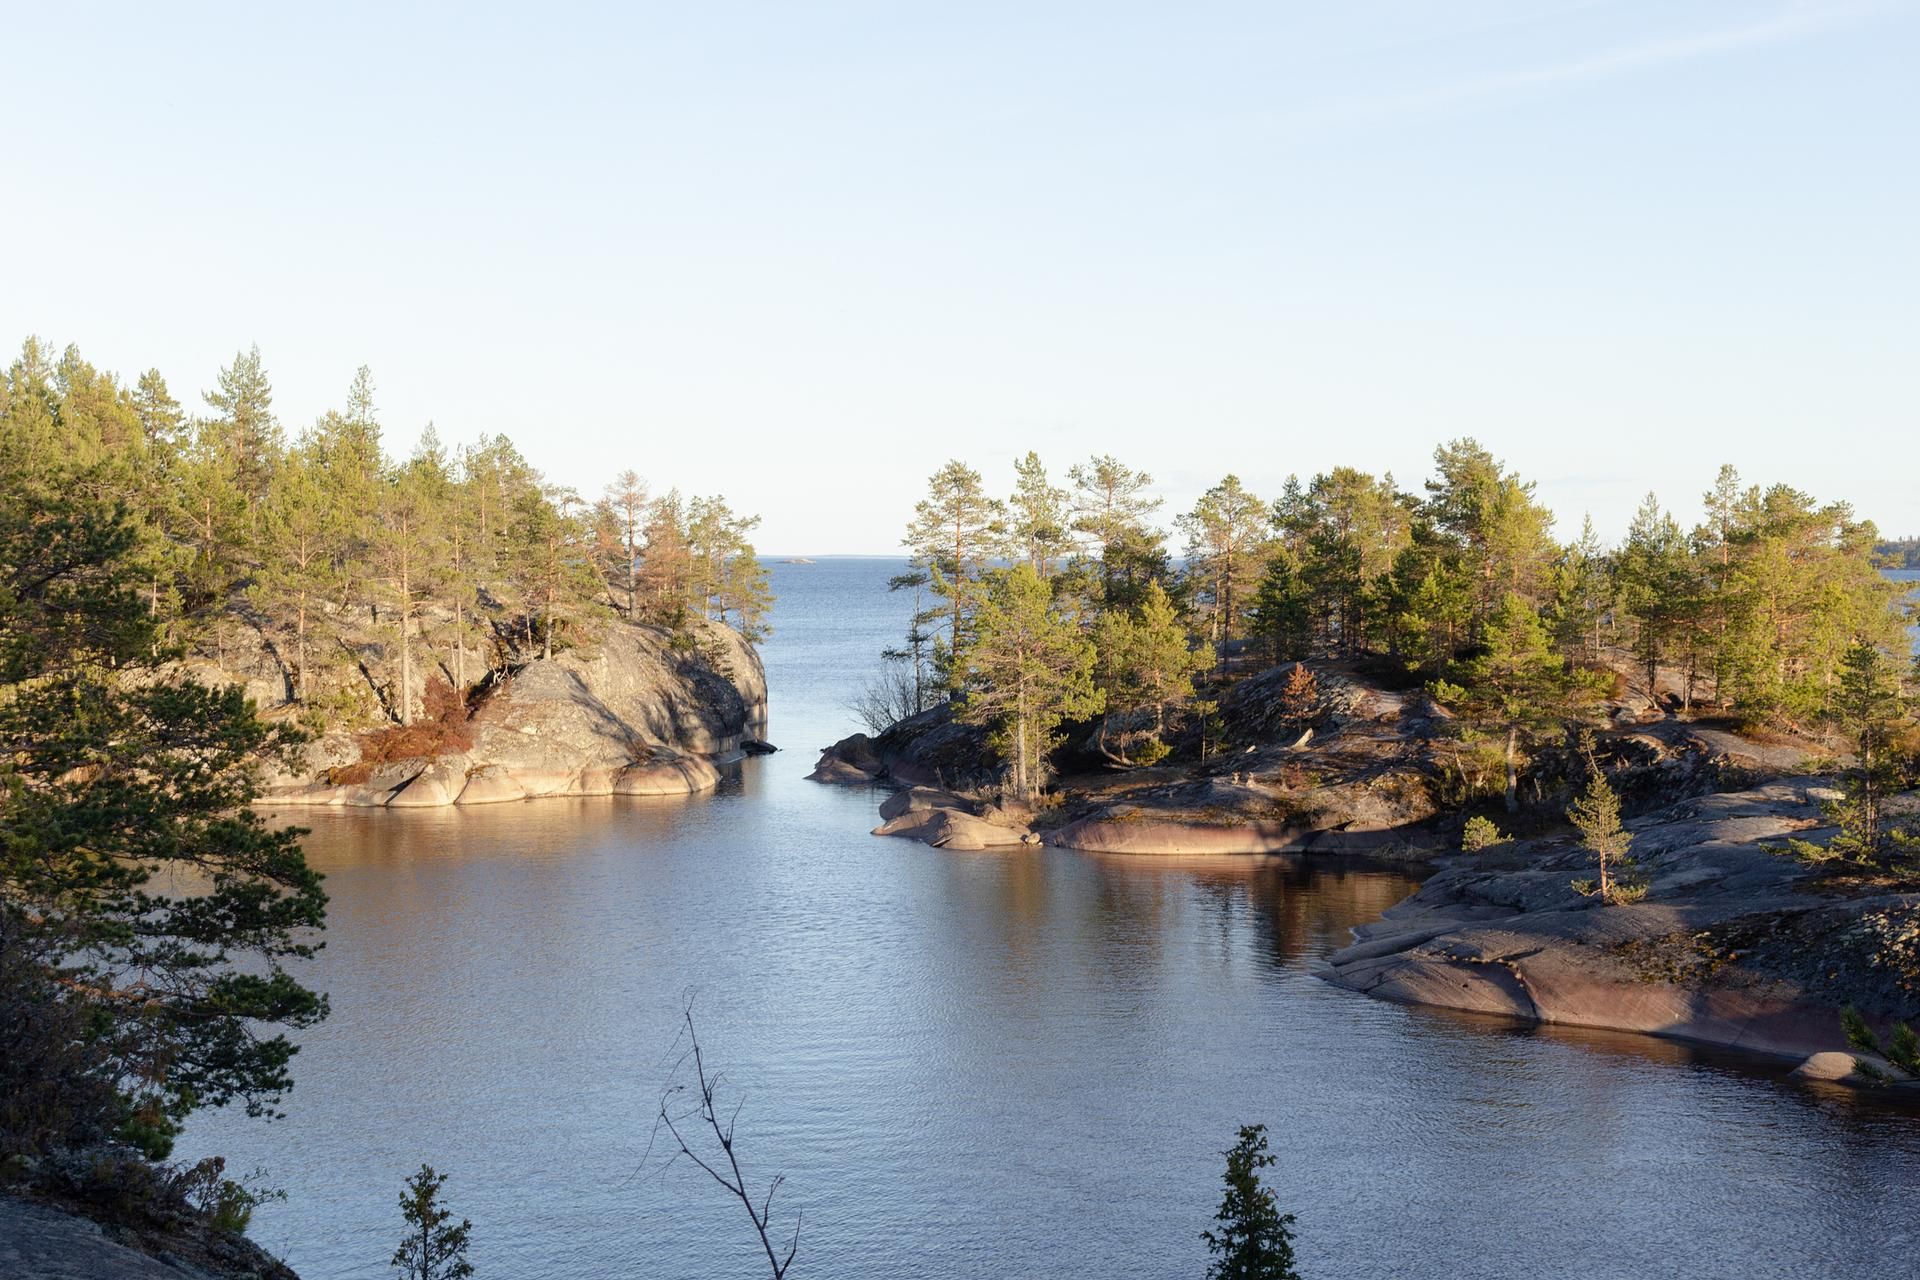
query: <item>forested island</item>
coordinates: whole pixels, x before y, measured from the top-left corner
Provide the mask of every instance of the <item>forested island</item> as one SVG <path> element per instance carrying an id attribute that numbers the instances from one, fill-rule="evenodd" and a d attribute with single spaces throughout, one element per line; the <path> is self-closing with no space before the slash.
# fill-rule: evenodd
<path id="1" fill-rule="evenodd" d="M 262 1192 L 212 1157 L 187 1166 L 165 1162 L 185 1121 L 196 1109 L 229 1105 L 271 1116 L 291 1085 L 292 1033 L 325 1019 L 328 1001 L 293 972 L 318 949 L 328 901 L 293 829 L 267 817 L 262 803 L 409 807 L 557 794 L 652 794 L 710 787 L 727 756 L 765 747 L 765 686 L 756 650 L 772 598 L 748 537 L 756 523 L 716 497 L 651 496 L 632 470 L 618 473 L 594 501 L 545 481 L 503 436 L 448 449 L 429 425 L 408 458 L 386 453 L 369 371 L 354 376 L 344 404 L 288 438 L 258 350 L 241 351 L 192 414 L 152 369 L 129 386 L 68 348 L 58 356 L 31 338 L 0 381 L 0 808 L 0 1188 L 50 1204 L 42 1210 L 3 1196 L 5 1243 L 147 1275 L 147 1253 L 198 1274 L 291 1276 L 241 1235 Z M 64 1211 L 75 1208 L 136 1248 L 113 1246 Z"/>
<path id="2" fill-rule="evenodd" d="M 765 688 L 751 643 L 764 635 L 771 594 L 749 538 L 758 519 L 736 514 L 722 496 L 653 495 L 633 469 L 614 473 L 594 498 L 546 481 L 503 435 L 449 448 L 430 423 L 406 458 L 387 454 L 370 370 L 356 372 L 341 404 L 292 434 L 277 419 L 269 376 L 257 347 L 220 370 L 200 412 L 189 412 L 156 369 L 128 383 L 91 365 L 74 346 L 59 353 L 31 337 L 6 373 L 0 415 L 7 450 L 36 487 L 108 505 L 123 513 L 131 542 L 123 555 L 169 667 L 208 684 L 240 684 L 268 718 L 296 724 L 312 738 L 266 780 L 278 803 L 369 805 L 467 803 L 558 793 L 684 791 L 712 784 L 710 758 L 765 736 Z M 610 715 L 587 715 L 570 695 L 573 680 L 588 686 Z"/>
<path id="3" fill-rule="evenodd" d="M 872 730 L 827 750 L 817 780 L 893 784 L 878 831 L 961 850 L 1050 844 L 1103 853 L 1194 854 L 1312 851 L 1459 859 L 1332 964 L 1335 980 L 1391 998 L 1706 1040 L 1799 1057 L 1846 1046 L 1841 1010 L 1860 1010 L 1851 1043 L 1869 1056 L 1895 1034 L 1900 1064 L 1915 1065 L 1899 1021 L 1920 1015 L 1920 976 L 1911 942 L 1920 923 L 1920 818 L 1910 790 L 1920 776 L 1919 667 L 1910 656 L 1905 591 L 1871 521 L 1787 485 L 1751 486 L 1725 466 L 1687 518 L 1649 494 L 1618 546 L 1603 545 L 1589 522 L 1565 542 L 1532 486 L 1475 441 L 1443 444 L 1419 492 L 1350 467 L 1288 483 L 1269 501 L 1229 474 L 1163 531 L 1150 476 L 1108 456 L 1074 466 L 1059 486 L 1029 453 L 1004 499 L 959 460 L 938 470 L 904 537 L 913 567 L 894 581 L 910 621 L 860 705 Z M 1838 1077 L 1901 1068 L 1843 1053 L 1817 1069 Z"/>

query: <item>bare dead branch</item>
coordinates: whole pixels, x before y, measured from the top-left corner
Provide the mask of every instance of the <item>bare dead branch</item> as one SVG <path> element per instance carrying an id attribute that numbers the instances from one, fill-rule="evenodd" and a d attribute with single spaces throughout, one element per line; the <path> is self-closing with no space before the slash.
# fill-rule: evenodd
<path id="1" fill-rule="evenodd" d="M 682 1158 L 701 1170 L 745 1208 L 769 1264 L 772 1280 L 783 1280 L 797 1254 L 802 1220 L 798 1213 L 784 1252 L 774 1244 L 771 1207 L 775 1194 L 785 1183 L 784 1175 L 774 1176 L 757 1202 L 750 1191 L 736 1149 L 737 1123 L 745 1098 L 737 1098 L 723 1120 L 719 1095 L 725 1074 L 709 1071 L 697 1034 L 690 998 L 683 1009 L 682 1025 L 669 1052 L 679 1049 L 662 1092 L 642 1162 L 643 1170 L 663 1132 L 675 1150 L 660 1167 L 661 1173 Z M 701 1132 L 709 1133 L 724 1159 L 695 1149 L 708 1146 Z M 689 1093 L 691 1097 L 683 1107 L 675 1102 Z M 690 1064 L 692 1080 L 681 1079 Z"/>

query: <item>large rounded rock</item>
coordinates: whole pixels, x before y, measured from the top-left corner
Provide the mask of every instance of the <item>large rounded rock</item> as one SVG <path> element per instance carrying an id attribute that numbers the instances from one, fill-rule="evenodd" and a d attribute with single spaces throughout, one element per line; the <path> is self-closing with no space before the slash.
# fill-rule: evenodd
<path id="1" fill-rule="evenodd" d="M 1853 1076 L 1858 1072 L 1854 1056 L 1850 1053 L 1835 1051 L 1822 1051 L 1810 1055 L 1790 1073 L 1795 1078 L 1818 1081 L 1841 1081 Z"/>
<path id="2" fill-rule="evenodd" d="M 883 764 L 867 734 L 856 733 L 822 750 L 815 768 L 808 776 L 810 781 L 856 785 L 872 782 L 883 770 Z"/>
<path id="3" fill-rule="evenodd" d="M 465 805 L 507 802 L 526 798 L 527 792 L 509 772 L 496 766 L 480 767 L 470 775 L 456 802 Z"/>
<path id="4" fill-rule="evenodd" d="M 455 803 L 467 785 L 471 759 L 462 754 L 441 758 L 431 763 L 388 801 L 388 807 L 398 809 L 439 807 Z"/>
<path id="5" fill-rule="evenodd" d="M 1026 843 L 1025 837 L 1031 834 L 1023 828 L 1000 825 L 958 810 L 945 808 L 910 809 L 874 830 L 873 835 L 912 837 L 934 847 L 963 851 L 1019 847 Z"/>

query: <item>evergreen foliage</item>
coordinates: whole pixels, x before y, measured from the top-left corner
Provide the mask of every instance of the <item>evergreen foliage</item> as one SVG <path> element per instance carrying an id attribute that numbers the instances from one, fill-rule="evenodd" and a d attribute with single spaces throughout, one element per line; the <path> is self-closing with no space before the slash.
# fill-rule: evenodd
<path id="1" fill-rule="evenodd" d="M 751 639 L 763 636 L 771 598 L 749 538 L 758 520 L 736 515 L 721 497 L 650 496 L 632 470 L 617 473 L 596 505 L 547 484 L 504 437 L 489 437 L 449 450 L 429 424 L 411 458 L 387 456 L 371 372 L 358 369 L 342 403 L 287 440 L 262 356 L 250 347 L 219 373 L 202 415 L 188 414 L 153 369 L 128 388 L 88 364 L 73 347 L 57 358 L 31 338 L 0 382 L 0 432 L 14 468 L 41 479 L 60 474 L 92 499 L 121 506 L 131 540 L 124 557 L 159 644 L 228 667 L 243 636 L 279 665 L 283 699 L 317 722 L 344 711 L 405 726 L 418 716 L 428 679 L 437 673 L 463 694 L 492 672 L 594 637 L 615 616 L 671 628 L 693 649 L 696 616 L 729 623 Z M 368 659 L 391 660 L 377 686 Z"/>
<path id="2" fill-rule="evenodd" d="M 464 1219 L 455 1224 L 440 1195 L 446 1178 L 424 1163 L 418 1172 L 408 1179 L 398 1200 L 407 1229 L 389 1264 L 403 1280 L 462 1280 L 475 1272 L 466 1258 L 472 1222 Z"/>
<path id="3" fill-rule="evenodd" d="M 1588 888 L 1588 882 L 1575 882 L 1576 890 L 1598 896 L 1605 903 L 1614 904 L 1637 900 L 1645 894 L 1642 886 L 1619 880 L 1615 873 L 1627 857 L 1632 838 L 1623 825 L 1620 799 L 1599 765 L 1589 735 L 1582 744 L 1590 778 L 1586 788 L 1567 810 L 1567 818 L 1580 833 L 1582 845 L 1597 857 L 1599 879 Z"/>
<path id="4" fill-rule="evenodd" d="M 1916 761 L 1900 745 L 1910 739 L 1912 702 L 1900 689 L 1899 671 L 1877 645 L 1858 640 L 1847 649 L 1832 702 L 1834 725 L 1852 750 L 1852 762 L 1840 771 L 1840 797 L 1823 805 L 1824 814 L 1840 831 L 1824 846 L 1798 839 L 1788 840 L 1789 849 L 1808 861 L 1845 860 L 1871 866 L 1898 867 L 1920 854 L 1920 834 L 1895 821 L 1887 808 L 1890 797 L 1913 783 Z"/>
<path id="5" fill-rule="evenodd" d="M 1215 1217 L 1219 1229 L 1201 1233 L 1212 1259 L 1207 1272 L 1208 1280 L 1298 1280 L 1292 1245 L 1293 1215 L 1280 1213 L 1274 1193 L 1263 1185 L 1259 1172 L 1277 1162 L 1269 1152 L 1265 1125 L 1241 1126 L 1238 1143 L 1224 1154 L 1227 1161 L 1223 1179 L 1227 1188 Z"/>
<path id="6" fill-rule="evenodd" d="M 1034 796 L 1044 779 L 1060 721 L 1090 717 L 1102 711 L 1105 699 L 1093 681 L 1094 648 L 1077 627 L 1054 609 L 1050 588 L 1029 563 L 990 574 L 962 648 L 956 654 L 955 671 L 962 694 L 960 717 L 965 722 L 991 726 L 993 746 L 1009 764 L 1012 793 L 1023 800 Z"/>
<path id="7" fill-rule="evenodd" d="M 1083 582 L 1082 593 L 1096 609 L 1131 608 L 1150 581 L 1165 581 L 1169 573 L 1163 533 L 1151 523 L 1163 500 L 1149 494 L 1153 479 L 1148 473 L 1128 467 L 1111 455 L 1099 455 L 1070 468 L 1072 528 L 1082 541 L 1077 575 Z"/>
<path id="8" fill-rule="evenodd" d="M 0 1059 L 30 1058 L 47 1051 L 32 1042 L 46 1028 L 79 1030 L 74 1066 L 92 1101 L 33 1139 L 43 1146 L 110 1134 L 160 1158 L 192 1109 L 239 1101 L 253 1114 L 268 1112 L 290 1084 L 288 1065 L 296 1049 L 281 1029 L 306 1027 L 326 1015 L 325 1000 L 293 980 L 284 963 L 311 955 L 326 906 L 319 877 L 304 864 L 295 830 L 269 828 L 250 808 L 256 760 L 292 744 L 293 732 L 261 723 L 237 687 L 213 688 L 169 676 L 157 666 L 169 656 L 141 588 L 142 531 L 119 501 L 93 497 L 111 477 L 110 462 L 64 471 L 9 430 L 0 434 L 0 741 L 0 922 L 14 990 L 40 990 L 46 1017 L 8 1023 Z"/>
<path id="9" fill-rule="evenodd" d="M 1883 1042 L 1857 1010 L 1847 1006 L 1841 1013 L 1843 1030 L 1849 1045 L 1862 1053 L 1880 1058 L 1908 1078 L 1920 1078 L 1920 1036 L 1909 1023 L 1896 1022 L 1887 1041 Z M 1886 1083 L 1890 1078 L 1889 1074 L 1873 1063 L 1855 1057 L 1855 1070 L 1861 1075 L 1877 1083 Z"/>
<path id="10" fill-rule="evenodd" d="M 1594 674 L 1572 667 L 1553 650 L 1540 614 L 1515 593 L 1509 592 L 1487 617 L 1482 627 L 1484 647 L 1475 657 L 1457 664 L 1454 679 L 1434 683 L 1433 694 L 1440 702 L 1454 707 L 1472 729 L 1498 740 L 1504 769 L 1504 799 L 1509 812 L 1518 811 L 1518 777 L 1529 752 L 1545 739 L 1564 735 L 1569 724 L 1581 719 L 1603 690 Z"/>
<path id="11" fill-rule="evenodd" d="M 1468 853 L 1477 853 L 1503 842 L 1505 838 L 1491 819 L 1477 814 L 1465 823 L 1462 833 L 1462 851 Z"/>
<path id="12" fill-rule="evenodd" d="M 1107 742 L 1106 721 L 1152 707 L 1155 719 L 1140 745 L 1125 749 L 1119 758 L 1122 763 L 1152 763 L 1168 754 L 1165 742 L 1169 708 L 1183 705 L 1194 697 L 1193 678 L 1213 665 L 1210 652 L 1190 646 L 1186 630 L 1165 589 L 1156 582 L 1149 583 L 1137 613 L 1111 609 L 1101 615 L 1093 631 L 1093 645 L 1098 658 L 1096 683 L 1106 702 L 1100 741 Z"/>
<path id="13" fill-rule="evenodd" d="M 1285 483 L 1278 499 L 1264 506 L 1231 474 L 1172 522 L 1185 538 L 1185 564 L 1169 561 L 1150 476 L 1109 455 L 1072 466 L 1067 489 L 1053 487 L 1037 454 L 1018 461 L 1009 500 L 995 499 L 981 474 L 957 460 L 936 472 L 905 536 L 914 564 L 895 589 L 915 593 L 903 645 L 890 648 L 917 692 L 904 699 L 905 678 L 888 673 L 864 708 L 927 707 L 965 678 L 982 694 L 979 673 L 962 677 L 952 657 L 998 563 L 1025 563 L 1050 590 L 1052 611 L 1094 645 L 1096 677 L 1109 709 L 1091 745 L 1118 766 L 1149 763 L 1177 745 L 1164 735 L 1170 721 L 1195 726 L 1202 756 L 1218 745 L 1217 716 L 1199 708 L 1250 666 L 1308 659 L 1356 660 L 1427 684 L 1460 719 L 1459 778 L 1469 794 L 1499 775 L 1508 805 L 1517 808 L 1519 777 L 1537 748 L 1581 722 L 1616 677 L 1671 714 L 1711 708 L 1749 722 L 1817 733 L 1840 725 L 1844 658 L 1855 639 L 1892 651 L 1905 643 L 1899 588 L 1880 573 L 1874 529 L 1840 503 L 1822 504 L 1788 487 L 1745 487 L 1732 467 L 1722 468 L 1691 533 L 1650 495 L 1620 547 L 1604 547 L 1589 519 L 1565 546 L 1552 539 L 1553 519 L 1527 482 L 1474 440 L 1440 446 L 1422 495 L 1402 490 L 1392 478 L 1345 467 Z M 1171 656 L 1170 627 L 1209 643 L 1220 660 L 1172 679 L 1167 696 L 1140 697 L 1134 686 L 1144 618 L 1153 613 L 1156 652 Z M 1152 703 L 1155 731 L 1137 746 L 1112 733 L 1114 723 Z"/>
<path id="14" fill-rule="evenodd" d="M 969 624 L 978 599 L 978 585 L 1005 533 L 1005 504 L 987 494 L 981 474 L 959 461 L 949 461 L 929 479 L 929 496 L 918 503 L 904 542 L 914 567 L 927 575 L 930 589 L 947 602 L 938 612 L 948 623 L 941 663 L 945 663 L 968 642 Z"/>
<path id="15" fill-rule="evenodd" d="M 1266 505 L 1243 487 L 1237 476 L 1229 475 L 1202 496 L 1191 512 L 1178 516 L 1176 523 L 1187 538 L 1188 575 L 1195 585 L 1194 601 L 1202 609 L 1208 638 L 1220 650 L 1244 634 L 1244 619 L 1266 565 L 1271 526 Z"/>

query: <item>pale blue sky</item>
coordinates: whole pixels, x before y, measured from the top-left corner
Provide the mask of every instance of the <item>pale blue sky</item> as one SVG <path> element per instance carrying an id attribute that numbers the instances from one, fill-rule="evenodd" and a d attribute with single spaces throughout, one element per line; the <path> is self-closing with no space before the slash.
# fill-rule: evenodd
<path id="1" fill-rule="evenodd" d="M 1033 446 L 1054 466 L 1109 451 L 1157 474 L 1174 509 L 1231 468 L 1259 492 L 1343 461 L 1417 483 L 1438 440 L 1472 433 L 1538 482 L 1569 532 L 1586 509 L 1613 536 L 1650 486 L 1691 517 L 1719 462 L 1855 503 L 1890 532 L 1920 532 L 1920 8 L 1913 0 L 1349 0 L 1345 3 L 723 4 L 627 7 L 7 5 L 0 224 L 13 264 L 0 291 L 0 338 L 37 333 L 130 376 L 152 364 L 190 401 L 239 346 L 261 345 L 289 429 L 341 400 L 356 365 L 373 365 L 391 443 L 404 449 L 430 417 L 449 440 L 504 430 L 552 477 L 593 492 L 620 465 L 764 513 L 762 548 L 776 553 L 890 551 L 926 473 L 956 454 L 1010 486 L 1012 456 Z"/>

